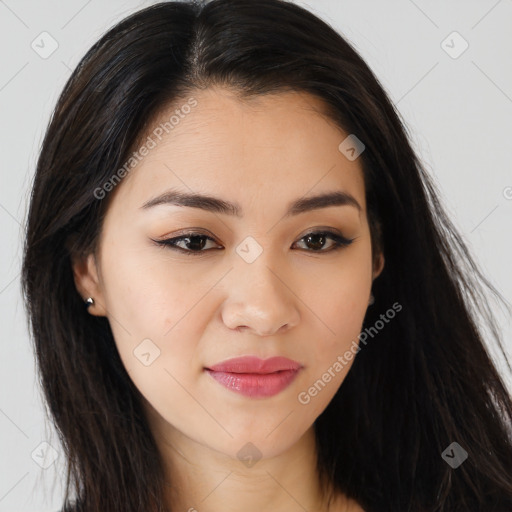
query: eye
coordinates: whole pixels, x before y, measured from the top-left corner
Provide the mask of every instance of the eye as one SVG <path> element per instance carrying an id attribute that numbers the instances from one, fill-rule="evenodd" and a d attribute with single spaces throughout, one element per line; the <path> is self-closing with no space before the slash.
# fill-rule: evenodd
<path id="1" fill-rule="evenodd" d="M 306 245 L 307 244 L 315 248 L 308 252 L 330 252 L 341 248 L 350 245 L 354 239 L 348 239 L 336 233 L 329 231 L 316 231 L 307 234 L 299 240 L 304 240 Z M 333 240 L 329 250 L 323 250 L 325 242 L 330 239 Z"/>
<path id="2" fill-rule="evenodd" d="M 157 244 L 164 247 L 190 255 L 198 255 L 207 251 L 204 249 L 208 242 L 216 242 L 213 238 L 203 234 L 195 232 L 191 232 L 180 236 L 168 239 L 160 240 L 152 240 Z M 307 234 L 298 241 L 302 241 L 314 249 L 304 249 L 308 252 L 320 252 L 322 253 L 335 251 L 351 244 L 355 238 L 348 239 L 337 233 L 330 231 L 314 231 Z M 330 239 L 332 242 L 329 249 L 325 250 L 325 243 Z M 211 247 L 209 250 L 215 249 Z"/>
<path id="3" fill-rule="evenodd" d="M 170 248 L 170 249 L 185 253 L 188 255 L 196 255 L 206 251 L 203 250 L 206 244 L 210 241 L 215 243 L 214 239 L 206 235 L 199 233 L 191 232 L 178 237 L 162 240 L 153 240 L 159 245 Z M 185 245 L 185 248 L 179 245 L 180 244 Z"/>

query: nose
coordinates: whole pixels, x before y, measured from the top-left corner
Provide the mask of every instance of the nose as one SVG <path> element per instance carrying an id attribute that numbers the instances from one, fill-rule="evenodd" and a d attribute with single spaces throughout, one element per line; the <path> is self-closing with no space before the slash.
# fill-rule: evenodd
<path id="1" fill-rule="evenodd" d="M 281 334 L 298 324 L 300 317 L 298 306 L 299 300 L 294 292 L 294 284 L 290 277 L 280 275 L 279 272 L 269 266 L 270 261 L 264 257 L 265 251 L 257 260 L 249 264 L 243 261 L 236 262 L 234 270 L 229 273 L 228 294 L 222 308 L 222 318 L 225 325 L 232 330 L 249 332 L 263 337 Z"/>

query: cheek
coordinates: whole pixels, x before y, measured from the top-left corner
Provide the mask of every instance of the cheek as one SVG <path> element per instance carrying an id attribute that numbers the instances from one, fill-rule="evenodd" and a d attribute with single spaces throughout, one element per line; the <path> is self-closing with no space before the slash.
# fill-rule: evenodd
<path id="1" fill-rule="evenodd" d="M 316 272 L 313 287 L 305 302 L 310 305 L 318 320 L 316 329 L 312 331 L 314 335 L 314 342 L 311 347 L 309 359 L 310 363 L 297 398 L 299 403 L 314 416 L 322 412 L 342 384 L 355 359 L 359 350 L 359 336 L 367 309 L 372 282 L 370 244 L 362 243 L 357 250 L 340 258 L 339 264 L 333 265 L 328 272 Z"/>
<path id="2" fill-rule="evenodd" d="M 200 299 L 204 293 L 203 278 L 197 276 L 193 266 L 178 264 L 158 249 L 154 250 L 143 248 L 124 252 L 122 258 L 116 257 L 113 252 L 104 256 L 104 267 L 107 308 L 112 317 L 126 325 L 127 329 L 135 331 L 138 336 L 146 336 L 150 333 L 161 337 L 177 324 L 183 316 L 187 314 Z"/>
<path id="3" fill-rule="evenodd" d="M 159 263 L 149 256 L 142 262 L 136 254 L 128 255 L 121 262 L 117 262 L 109 268 L 108 298 L 109 320 L 117 348 L 124 367 L 134 384 L 147 401 L 172 424 L 180 425 L 181 420 L 198 414 L 197 405 L 186 391 L 192 388 L 197 375 L 192 370 L 198 368 L 198 344 L 202 327 L 200 322 L 207 317 L 200 300 L 208 289 L 202 283 L 190 283 L 190 276 L 180 267 L 165 262 L 161 255 Z M 190 266 L 189 273 L 194 272 Z"/>
<path id="4" fill-rule="evenodd" d="M 105 254 L 103 265 L 106 294 L 105 298 L 109 321 L 120 356 L 127 371 L 141 390 L 152 385 L 158 372 L 158 381 L 168 381 L 172 377 L 163 373 L 167 367 L 181 381 L 180 375 L 193 358 L 201 326 L 201 319 L 208 318 L 201 308 L 200 300 L 209 288 L 202 278 L 192 282 L 193 267 L 189 267 L 186 271 L 180 266 L 166 260 L 160 253 L 158 258 L 141 250 L 124 253 L 122 259 Z"/>
<path id="5" fill-rule="evenodd" d="M 305 301 L 319 320 L 324 349 L 332 349 L 341 348 L 349 341 L 358 335 L 367 310 L 372 281 L 370 252 L 361 246 L 358 251 L 348 254 L 346 258 L 342 257 L 336 265 L 332 265 L 320 271 L 315 272 L 313 281 L 314 285 L 309 288 L 309 292 L 304 292 Z"/>
<path id="6" fill-rule="evenodd" d="M 309 364 L 296 397 L 304 413 L 315 419 L 326 408 L 342 384 L 354 361 L 360 349 L 358 337 L 360 333 L 368 305 L 368 297 L 371 283 L 353 273 L 347 273 L 344 285 L 338 286 L 331 281 L 331 292 L 319 298 L 312 304 L 317 304 L 317 310 L 322 321 L 318 323 L 321 330 L 314 334 L 308 359 Z"/>

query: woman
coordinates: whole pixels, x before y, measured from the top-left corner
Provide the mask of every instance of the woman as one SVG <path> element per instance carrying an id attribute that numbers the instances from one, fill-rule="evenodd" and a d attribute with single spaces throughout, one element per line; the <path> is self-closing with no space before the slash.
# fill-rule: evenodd
<path id="1" fill-rule="evenodd" d="M 114 27 L 91 48 L 65 86 L 46 134 L 37 167 L 29 212 L 22 282 L 45 397 L 64 447 L 69 470 L 64 511 L 265 510 L 366 511 L 512 511 L 512 408 L 510 395 L 487 353 L 476 313 L 486 318 L 497 343 L 500 339 L 481 284 L 500 296 L 480 272 L 438 200 L 435 187 L 413 151 L 401 121 L 375 76 L 347 41 L 326 24 L 299 6 L 279 0 L 214 0 L 208 3 L 166 2 L 138 11 Z"/>

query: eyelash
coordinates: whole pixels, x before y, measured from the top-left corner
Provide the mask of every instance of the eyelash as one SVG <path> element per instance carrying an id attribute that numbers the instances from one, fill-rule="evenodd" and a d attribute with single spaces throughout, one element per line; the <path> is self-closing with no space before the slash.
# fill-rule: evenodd
<path id="1" fill-rule="evenodd" d="M 221 250 L 219 249 L 212 249 L 195 251 L 181 248 L 176 245 L 177 242 L 194 237 L 198 237 L 205 238 L 214 242 L 214 239 L 201 233 L 193 232 L 189 232 L 178 237 L 162 240 L 153 240 L 157 245 L 173 250 L 184 253 L 188 256 L 197 256 L 210 250 Z M 318 253 L 330 253 L 341 249 L 350 245 L 355 239 L 348 239 L 331 231 L 313 231 L 300 238 L 300 241 L 309 236 L 322 235 L 333 240 L 334 242 L 333 246 L 327 250 L 314 250 L 302 249 L 307 252 Z"/>

